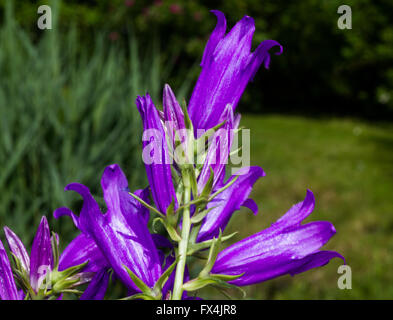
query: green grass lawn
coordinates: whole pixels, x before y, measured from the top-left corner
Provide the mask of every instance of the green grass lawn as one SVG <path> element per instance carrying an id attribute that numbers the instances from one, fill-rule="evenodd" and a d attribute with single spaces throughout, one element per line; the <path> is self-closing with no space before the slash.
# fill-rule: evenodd
<path id="1" fill-rule="evenodd" d="M 226 232 L 230 232 L 241 229 L 235 241 L 257 232 L 269 226 L 289 209 L 293 204 L 303 200 L 307 188 L 312 190 L 316 198 L 316 209 L 306 221 L 329 220 L 335 225 L 337 233 L 324 248 L 337 251 L 344 255 L 347 263 L 352 268 L 352 290 L 341 290 L 337 288 L 338 268 L 343 262 L 339 259 L 333 259 L 328 265 L 293 277 L 285 276 L 254 286 L 247 288 L 248 298 L 259 299 L 388 299 L 393 298 L 393 209 L 393 125 L 370 124 L 356 120 L 328 119 L 311 119 L 299 117 L 245 115 L 242 119 L 241 125 L 251 130 L 251 164 L 261 166 L 267 175 L 256 183 L 252 196 L 259 205 L 260 211 L 256 217 L 244 210 L 234 215 Z M 210 291 L 206 294 L 213 298 L 222 298 Z"/>

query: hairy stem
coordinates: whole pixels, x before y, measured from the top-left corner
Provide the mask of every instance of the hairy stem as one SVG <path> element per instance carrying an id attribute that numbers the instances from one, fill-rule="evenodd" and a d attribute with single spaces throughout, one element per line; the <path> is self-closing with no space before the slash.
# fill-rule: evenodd
<path id="1" fill-rule="evenodd" d="M 188 247 L 190 229 L 191 227 L 190 210 L 189 206 L 186 206 L 183 211 L 182 229 L 181 240 L 179 244 L 178 251 L 179 260 L 176 269 L 173 293 L 172 298 L 174 300 L 181 300 L 183 289 L 184 274 L 186 263 Z M 186 186 L 184 190 L 184 203 L 188 203 L 190 200 L 190 196 L 191 190 L 189 186 Z"/>

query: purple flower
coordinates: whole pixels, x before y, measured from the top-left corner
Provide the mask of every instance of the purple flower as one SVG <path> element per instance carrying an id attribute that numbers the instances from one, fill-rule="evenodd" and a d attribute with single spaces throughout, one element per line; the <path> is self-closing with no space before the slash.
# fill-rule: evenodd
<path id="1" fill-rule="evenodd" d="M 35 292 L 37 292 L 46 274 L 52 270 L 54 261 L 51 243 L 51 239 L 49 226 L 47 220 L 45 216 L 43 216 L 34 239 L 33 241 L 30 258 L 30 283 Z"/>
<path id="2" fill-rule="evenodd" d="M 176 194 L 172 180 L 170 162 L 166 141 L 164 128 L 158 111 L 152 101 L 149 94 L 136 98 L 136 104 L 141 115 L 144 129 L 143 144 L 143 150 L 150 153 L 146 156 L 153 158 L 150 164 L 144 157 L 145 165 L 148 179 L 152 193 L 153 199 L 156 205 L 161 212 L 165 214 L 168 207 L 174 200 L 177 206 Z M 167 101 L 173 100 L 165 90 L 166 94 L 164 101 L 166 105 L 165 111 L 169 118 L 176 121 L 176 126 L 181 126 L 176 111 L 172 112 L 169 109 L 169 104 L 175 108 L 176 106 Z M 148 146 L 153 146 L 152 150 Z"/>
<path id="3" fill-rule="evenodd" d="M 202 70 L 189 102 L 189 113 L 195 129 L 208 129 L 213 127 L 220 123 L 221 116 L 225 110 L 226 105 L 230 104 L 234 111 L 247 84 L 251 80 L 262 63 L 268 68 L 270 60 L 269 50 L 275 46 L 279 46 L 280 51 L 275 54 L 282 54 L 282 48 L 280 44 L 273 40 L 266 40 L 261 43 L 254 52 L 251 53 L 251 47 L 253 34 L 255 29 L 254 21 L 251 17 L 246 16 L 242 19 L 226 34 L 226 19 L 222 12 L 214 10 L 213 12 L 217 17 L 217 24 L 207 43 L 203 56 L 201 64 Z"/>
<path id="4" fill-rule="evenodd" d="M 161 274 L 161 267 L 157 250 L 147 227 L 148 211 L 137 201 L 129 195 L 127 179 L 118 165 L 109 165 L 105 170 L 101 179 L 101 183 L 108 212 L 102 214 L 99 207 L 86 186 L 78 183 L 72 183 L 66 186 L 65 190 L 72 190 L 77 192 L 83 197 L 84 203 L 79 218 L 66 208 L 60 208 L 53 213 L 56 218 L 63 215 L 70 215 L 78 227 L 86 237 L 93 240 L 106 260 L 119 278 L 131 289 L 139 291 L 127 272 L 125 266 L 135 273 L 141 280 L 151 287 L 155 284 Z M 96 261 L 103 261 L 93 245 L 88 251 L 97 257 Z M 148 202 L 146 190 L 140 190 L 135 193 L 141 198 Z M 77 241 L 83 242 L 87 240 L 82 238 Z"/>
<path id="5" fill-rule="evenodd" d="M 21 299 L 18 293 L 13 274 L 7 254 L 5 250 L 2 242 L 0 240 L 0 300 L 19 300 Z"/>
<path id="6" fill-rule="evenodd" d="M 234 244 L 220 252 L 211 273 L 216 273 L 232 275 L 243 275 L 230 283 L 240 286 L 254 284 L 286 274 L 294 275 L 316 267 L 322 266 L 328 263 L 332 258 L 337 257 L 344 259 L 339 253 L 331 251 L 318 251 L 335 234 L 336 230 L 330 222 L 324 221 L 313 222 L 301 225 L 302 221 L 313 212 L 315 201 L 312 192 L 308 190 L 305 200 L 295 205 L 282 217 L 270 227 L 241 241 Z"/>
<path id="7" fill-rule="evenodd" d="M 103 270 L 109 267 L 109 263 L 96 244 L 92 238 L 83 233 L 82 233 L 69 243 L 60 256 L 59 267 L 59 271 L 62 271 L 73 266 L 81 264 L 87 261 L 89 261 L 88 265 L 82 270 L 85 272 L 91 272 L 95 273 Z M 55 214 L 59 216 L 59 213 Z"/>
<path id="8" fill-rule="evenodd" d="M 33 241 L 30 257 L 29 257 L 23 244 L 16 234 L 12 230 L 7 227 L 4 227 L 5 235 L 11 251 L 20 262 L 22 267 L 29 276 L 30 278 L 30 284 L 33 290 L 37 293 L 47 273 L 53 269 L 53 264 L 54 262 L 49 225 L 45 216 L 43 216 Z"/>
<path id="9" fill-rule="evenodd" d="M 169 136 L 170 148 L 173 150 L 176 144 L 176 133 L 179 133 L 186 128 L 184 119 L 184 115 L 182 110 L 172 90 L 168 84 L 165 84 L 164 88 L 163 97 L 163 114 L 167 132 Z"/>
<path id="10" fill-rule="evenodd" d="M 107 269 L 101 269 L 100 271 L 96 273 L 89 285 L 84 292 L 80 298 L 80 300 L 103 300 L 105 295 L 109 280 L 109 274 Z"/>

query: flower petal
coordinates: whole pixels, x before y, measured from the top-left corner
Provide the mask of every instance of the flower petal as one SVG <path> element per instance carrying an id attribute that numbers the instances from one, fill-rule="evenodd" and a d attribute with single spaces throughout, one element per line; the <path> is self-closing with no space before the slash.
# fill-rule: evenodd
<path id="1" fill-rule="evenodd" d="M 212 201 L 207 206 L 207 208 L 215 207 L 207 215 L 202 225 L 197 239 L 199 242 L 210 239 L 219 234 L 219 230 L 224 230 L 232 215 L 235 211 L 240 209 L 240 206 L 249 204 L 248 198 L 254 184 L 259 178 L 264 176 L 265 174 L 261 167 L 256 167 L 242 168 L 233 176 L 228 180 L 230 181 L 238 176 L 237 180 L 229 187 L 220 194 Z"/>
<path id="2" fill-rule="evenodd" d="M 30 279 L 32 288 L 37 292 L 44 278 L 48 271 L 52 270 L 53 266 L 53 254 L 51 244 L 51 239 L 49 227 L 47 220 L 45 216 L 43 216 L 34 239 L 33 241 L 30 258 Z"/>
<path id="3" fill-rule="evenodd" d="M 233 275 L 245 273 L 243 276 L 231 282 L 233 284 L 242 286 L 260 282 L 286 274 L 292 275 L 326 264 L 331 258 L 338 257 L 342 258 L 342 256 L 335 252 L 318 251 L 336 232 L 334 227 L 330 222 L 324 221 L 313 222 L 303 225 L 299 225 L 299 218 L 303 217 L 303 220 L 309 213 L 309 208 L 314 206 L 310 198 L 311 192 L 308 192 L 305 200 L 297 205 L 292 207 L 290 211 L 269 228 L 240 241 L 220 252 L 212 271 L 214 273 L 223 273 Z M 284 217 L 289 220 L 284 221 Z"/>
<path id="4" fill-rule="evenodd" d="M 5 234 L 10 250 L 20 261 L 22 266 L 27 273 L 28 275 L 30 272 L 30 259 L 28 254 L 22 242 L 19 238 L 12 230 L 5 226 L 4 229 Z"/>
<path id="5" fill-rule="evenodd" d="M 83 263 L 89 261 L 88 265 L 82 270 L 85 272 L 97 272 L 109 266 L 108 262 L 92 238 L 89 237 L 82 233 L 69 243 L 69 244 L 64 250 L 61 255 L 59 265 L 59 272 L 66 269 Z"/>
<path id="6" fill-rule="evenodd" d="M 100 270 L 102 271 L 97 272 L 88 286 L 82 295 L 81 294 L 80 300 L 103 300 L 108 286 L 109 280 L 109 274 L 107 269 Z"/>
<path id="7" fill-rule="evenodd" d="M 92 238 L 118 276 L 126 285 L 135 290 L 138 290 L 128 274 L 124 266 L 126 266 L 130 269 L 149 286 L 153 286 L 161 274 L 161 268 L 157 251 L 146 224 L 146 216 L 143 212 L 140 215 L 140 209 L 133 198 L 128 193 L 128 186 L 126 178 L 118 165 L 111 165 L 106 168 L 101 179 L 101 183 L 104 193 L 104 198 L 106 202 L 108 210 L 105 215 L 102 214 L 97 204 L 91 195 L 87 187 L 75 183 L 67 186 L 66 190 L 74 190 L 82 195 L 84 202 L 79 219 L 78 223 L 82 231 Z"/>
<path id="8" fill-rule="evenodd" d="M 165 124 L 167 127 L 167 132 L 169 133 L 172 144 L 172 149 L 176 148 L 175 147 L 175 133 L 179 130 L 185 129 L 186 128 L 184 120 L 184 115 L 182 110 L 172 90 L 168 84 L 165 84 L 164 88 L 163 97 L 163 108 Z"/>
<path id="9" fill-rule="evenodd" d="M 14 277 L 11 268 L 9 259 L 5 250 L 3 244 L 0 239 L 0 300 L 20 300 L 20 296 L 16 287 Z"/>
<path id="10" fill-rule="evenodd" d="M 251 17 L 245 16 L 232 28 L 228 34 L 224 36 L 226 26 L 225 17 L 221 12 L 215 11 L 218 20 L 217 25 L 208 42 L 202 60 L 202 70 L 189 103 L 189 113 L 195 129 L 208 129 L 213 127 L 219 123 L 219 118 L 226 105 L 229 104 L 235 109 L 246 86 L 262 63 L 267 67 L 270 61 L 270 57 L 268 51 L 272 46 L 279 45 L 281 54 L 282 48 L 276 41 L 271 40 L 267 40 L 260 44 L 256 51 L 252 53 L 250 53 L 253 34 L 255 29 L 254 21 Z"/>
<path id="11" fill-rule="evenodd" d="M 149 159 L 148 160 L 144 159 L 148 181 L 151 188 L 153 198 L 156 205 L 161 212 L 165 214 L 168 207 L 174 199 L 177 207 L 177 203 L 175 189 L 173 184 L 170 164 L 171 160 L 168 153 L 168 149 L 165 136 L 165 132 L 158 112 L 149 95 L 136 98 L 136 104 L 141 115 L 144 127 L 143 146 L 144 151 L 149 150 L 150 152 L 143 154 L 148 155 Z M 154 146 L 152 150 L 148 149 L 150 145 Z"/>

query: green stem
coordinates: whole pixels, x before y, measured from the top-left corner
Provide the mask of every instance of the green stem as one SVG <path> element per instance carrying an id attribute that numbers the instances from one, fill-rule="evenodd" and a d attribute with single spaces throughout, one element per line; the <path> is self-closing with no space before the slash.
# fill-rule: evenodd
<path id="1" fill-rule="evenodd" d="M 191 225 L 190 210 L 189 206 L 186 206 L 183 211 L 183 215 L 181 240 L 179 244 L 178 252 L 178 256 L 179 260 L 176 269 L 173 293 L 172 298 L 174 300 L 181 300 L 183 289 L 184 273 L 186 264 L 187 254 L 188 248 L 189 236 Z M 187 185 L 184 190 L 184 203 L 188 203 L 190 200 L 191 187 Z"/>

